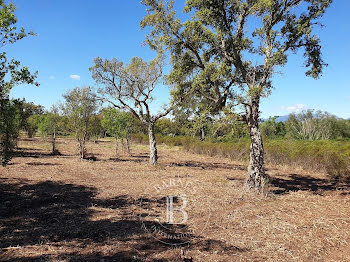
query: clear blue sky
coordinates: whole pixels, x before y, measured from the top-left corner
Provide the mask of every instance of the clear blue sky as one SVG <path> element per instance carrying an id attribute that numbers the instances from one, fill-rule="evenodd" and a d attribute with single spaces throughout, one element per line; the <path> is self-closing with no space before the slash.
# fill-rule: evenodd
<path id="1" fill-rule="evenodd" d="M 6 48 L 9 57 L 14 57 L 33 70 L 38 70 L 40 87 L 24 85 L 15 87 L 11 92 L 12 97 L 25 97 L 27 101 L 31 101 L 49 108 L 52 103 L 62 100 L 61 96 L 64 92 L 77 86 L 90 85 L 94 84 L 88 69 L 91 65 L 94 57 L 110 58 L 115 57 L 126 62 L 134 56 L 140 56 L 148 60 L 155 56 L 147 47 L 141 45 L 146 32 L 139 29 L 139 22 L 145 14 L 145 7 L 140 4 L 140 0 L 32 0 L 13 0 L 17 7 L 16 13 L 19 19 L 19 24 L 37 33 L 38 37 L 30 37 Z M 350 118 L 350 69 L 349 65 L 350 55 L 350 0 L 336 0 L 321 21 L 326 26 L 318 31 L 322 41 L 324 58 L 329 65 L 325 70 L 323 77 L 318 80 L 306 77 L 304 72 L 302 55 L 290 56 L 288 65 L 281 70 L 282 74 L 274 77 L 274 83 L 275 89 L 270 97 L 263 100 L 261 111 L 264 118 L 275 115 L 285 115 L 294 110 L 308 108 L 325 110 L 340 117 Z M 168 99 L 168 88 L 160 87 L 156 92 L 157 103 L 153 106 L 155 110 Z M 177 6 L 182 7 L 184 0 L 177 0 Z"/>

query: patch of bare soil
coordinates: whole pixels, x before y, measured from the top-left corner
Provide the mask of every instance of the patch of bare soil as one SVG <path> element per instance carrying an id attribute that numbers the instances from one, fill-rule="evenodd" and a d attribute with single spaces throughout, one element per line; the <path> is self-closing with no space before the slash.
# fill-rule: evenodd
<path id="1" fill-rule="evenodd" d="M 88 144 L 88 149 L 95 161 L 79 160 L 75 140 L 59 139 L 57 144 L 62 155 L 56 156 L 50 155 L 50 144 L 37 138 L 21 140 L 11 165 L 0 169 L 0 261 L 288 261 L 350 261 L 349 239 L 350 235 L 350 188 L 348 184 L 330 180 L 325 175 L 282 167 L 267 167 L 271 182 L 268 196 L 259 197 L 243 190 L 246 166 L 224 159 L 191 154 L 175 147 L 159 146 L 160 165 L 155 167 L 149 165 L 147 146 L 133 145 L 131 155 L 122 154 L 115 156 L 113 143 L 107 140 Z M 185 181 L 196 187 L 187 196 L 190 200 L 186 207 L 187 220 L 181 229 L 192 233 L 184 239 L 171 239 L 167 236 L 145 230 L 167 215 L 166 208 L 168 188 L 159 190 L 166 182 L 169 187 L 172 181 Z M 181 206 L 181 196 L 173 200 Z M 176 216 L 183 218 L 185 214 L 180 210 Z M 175 196 L 178 192 L 172 188 L 171 194 Z M 172 226 L 169 230 L 177 231 L 177 227 Z"/>

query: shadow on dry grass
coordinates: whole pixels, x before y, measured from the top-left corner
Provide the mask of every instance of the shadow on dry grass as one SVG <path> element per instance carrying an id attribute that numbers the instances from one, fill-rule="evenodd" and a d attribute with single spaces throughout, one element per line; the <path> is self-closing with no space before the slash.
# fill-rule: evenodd
<path id="1" fill-rule="evenodd" d="M 219 169 L 240 170 L 246 170 L 246 168 L 242 165 L 236 165 L 224 163 L 216 163 L 218 162 L 212 163 L 208 162 L 190 161 L 187 161 L 183 162 L 172 162 L 171 161 L 170 166 L 191 167 L 206 169 Z"/>
<path id="2" fill-rule="evenodd" d="M 69 261 L 144 261 L 149 256 L 169 249 L 168 245 L 162 244 L 146 234 L 137 216 L 133 212 L 131 208 L 139 202 L 126 195 L 122 195 L 108 199 L 97 198 L 97 188 L 49 181 L 32 184 L 28 180 L 22 179 L 17 180 L 0 178 L 0 253 L 10 247 L 36 246 L 44 244 L 57 245 L 73 241 L 81 246 L 90 246 L 89 255 L 81 254 L 69 249 L 54 257 L 60 261 L 65 258 Z M 197 243 L 194 248 L 208 251 L 217 249 L 227 252 L 244 252 L 235 247 L 228 246 L 224 243 L 205 240 Z M 117 219 L 109 219 L 91 220 L 97 207 L 121 211 Z M 48 261 L 52 258 L 50 255 L 5 257 L 0 256 L 0 261 Z M 100 253 L 99 248 L 105 245 L 113 245 L 124 242 L 128 243 L 129 249 L 118 248 L 112 255 L 104 255 Z M 141 199 L 145 204 L 158 205 L 165 199 Z M 151 226 L 151 221 L 143 221 L 147 226 Z M 168 261 L 167 259 L 151 260 L 154 261 Z"/>
<path id="3" fill-rule="evenodd" d="M 293 174 L 289 174 L 284 178 L 278 177 L 274 177 L 270 178 L 270 184 L 275 188 L 271 193 L 278 194 L 285 194 L 289 192 L 296 191 L 310 191 L 317 194 L 322 194 L 328 191 L 332 191 L 341 190 L 343 194 L 350 194 L 350 183 L 347 181 L 342 181 L 335 179 L 322 179 L 309 176 Z"/>
<path id="4" fill-rule="evenodd" d="M 64 157 L 70 156 L 72 155 L 60 154 L 62 153 L 57 154 L 53 154 L 51 153 L 45 152 L 38 150 L 33 150 L 24 149 L 20 150 L 16 150 L 13 154 L 13 157 L 33 158 L 45 158 L 61 156 Z"/>

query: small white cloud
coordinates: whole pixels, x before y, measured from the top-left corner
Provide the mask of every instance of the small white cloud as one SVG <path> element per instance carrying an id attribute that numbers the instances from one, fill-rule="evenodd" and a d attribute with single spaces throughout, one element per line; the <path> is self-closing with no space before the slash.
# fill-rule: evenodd
<path id="1" fill-rule="evenodd" d="M 70 75 L 70 78 L 74 80 L 78 80 L 79 81 L 81 77 L 78 75 Z"/>
<path id="2" fill-rule="evenodd" d="M 295 105 L 284 107 L 286 106 L 282 106 L 282 109 L 288 111 L 290 113 L 298 113 L 302 111 L 307 109 L 308 107 L 306 105 L 302 104 L 295 104 Z"/>
<path id="3" fill-rule="evenodd" d="M 55 76 L 49 76 L 50 81 L 51 80 L 55 79 Z"/>

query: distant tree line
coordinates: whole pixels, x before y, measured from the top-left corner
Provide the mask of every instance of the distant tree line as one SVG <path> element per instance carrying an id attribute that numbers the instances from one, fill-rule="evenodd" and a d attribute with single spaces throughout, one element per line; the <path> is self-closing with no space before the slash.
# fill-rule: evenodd
<path id="1" fill-rule="evenodd" d="M 266 120 L 260 120 L 260 126 L 262 134 L 265 138 L 273 139 L 278 138 L 305 140 L 319 140 L 342 139 L 350 139 L 350 120 L 342 119 L 325 112 L 313 110 L 306 110 L 299 113 L 294 113 L 290 114 L 285 122 L 277 121 L 278 116 L 272 117 Z M 228 141 L 233 139 L 248 138 L 247 128 L 238 118 L 236 114 L 225 109 L 223 114 L 217 115 L 212 115 L 207 112 L 199 115 L 193 114 L 189 114 L 186 118 L 182 113 L 181 117 L 175 117 L 171 119 L 167 118 L 162 119 L 156 124 L 155 129 L 156 133 L 163 135 L 178 136 L 196 136 L 203 140 L 211 140 Z"/>
<path id="2" fill-rule="evenodd" d="M 21 100 L 16 100 L 14 113 L 21 131 L 30 138 L 36 135 L 46 138 L 53 136 L 67 136 L 75 134 L 79 140 L 93 140 L 96 144 L 99 138 L 112 137 L 116 140 L 116 151 L 118 151 L 118 143 L 121 142 L 123 147 L 129 152 L 129 144 L 133 134 L 148 134 L 147 126 L 130 112 L 112 107 L 100 107 L 98 99 L 91 94 L 91 88 L 82 88 L 78 87 L 64 95 L 66 102 L 60 105 L 53 105 L 50 110 L 46 110 L 43 106 Z M 154 126 L 154 134 L 164 136 L 186 136 L 197 137 L 201 140 L 207 140 L 228 141 L 233 139 L 248 138 L 248 133 L 245 124 L 240 121 L 234 112 L 226 108 L 222 114 L 213 115 L 208 112 L 200 113 L 187 111 L 187 113 L 174 111 L 171 117 L 165 117 L 158 120 Z M 310 109 L 297 113 L 290 114 L 285 122 L 277 121 L 278 116 L 272 117 L 266 120 L 260 120 L 260 126 L 262 134 L 265 138 L 274 139 L 280 138 L 302 140 L 317 140 L 350 139 L 350 120 L 339 118 L 329 113 Z M 93 103 L 88 108 L 86 99 Z M 84 92 L 88 92 L 89 96 L 84 98 Z M 81 99 L 79 108 L 78 100 Z"/>

